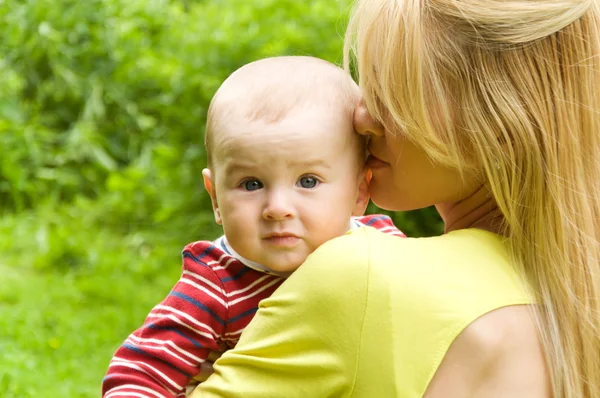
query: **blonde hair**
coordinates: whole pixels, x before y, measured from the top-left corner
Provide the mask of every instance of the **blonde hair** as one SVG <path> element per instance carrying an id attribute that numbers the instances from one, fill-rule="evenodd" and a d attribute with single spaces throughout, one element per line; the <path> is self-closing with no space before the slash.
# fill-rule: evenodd
<path id="1" fill-rule="evenodd" d="M 600 42 L 600 8 L 597 0 L 358 0 L 346 38 L 346 67 L 350 64 L 349 51 L 355 50 L 360 84 L 369 111 L 390 130 L 403 135 L 421 147 L 436 161 L 459 169 L 476 168 L 481 170 L 505 219 L 502 232 L 506 235 L 516 265 L 527 280 L 540 305 L 534 308 L 550 371 L 554 396 L 569 398 L 600 397 Z"/>
<path id="2" fill-rule="evenodd" d="M 208 112 L 205 139 L 209 168 L 212 161 L 213 136 L 226 125 L 230 118 L 240 118 L 249 122 L 260 120 L 270 123 L 277 123 L 290 113 L 305 107 L 319 107 L 330 110 L 334 114 L 341 114 L 351 120 L 354 109 L 360 97 L 358 86 L 343 69 L 325 60 L 307 56 L 281 56 L 262 59 L 246 64 L 231 74 L 221 85 L 211 101 Z M 356 140 L 361 140 L 357 134 Z"/>

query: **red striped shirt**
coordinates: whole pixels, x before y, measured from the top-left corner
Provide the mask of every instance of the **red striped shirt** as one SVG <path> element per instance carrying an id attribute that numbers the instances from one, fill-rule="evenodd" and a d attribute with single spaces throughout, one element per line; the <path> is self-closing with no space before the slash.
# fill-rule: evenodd
<path id="1" fill-rule="evenodd" d="M 187 245 L 183 251 L 183 269 L 181 277 L 166 298 L 152 310 L 141 327 L 131 334 L 116 352 L 110 363 L 107 375 L 102 382 L 103 397 L 177 397 L 185 395 L 185 387 L 198 372 L 211 351 L 222 352 L 235 346 L 242 332 L 256 313 L 260 301 L 270 296 L 285 279 L 246 267 L 240 260 L 215 247 L 214 242 L 200 241 Z M 404 236 L 394 225 L 389 217 L 380 214 L 355 218 L 359 225 L 371 226 L 387 233 Z"/>

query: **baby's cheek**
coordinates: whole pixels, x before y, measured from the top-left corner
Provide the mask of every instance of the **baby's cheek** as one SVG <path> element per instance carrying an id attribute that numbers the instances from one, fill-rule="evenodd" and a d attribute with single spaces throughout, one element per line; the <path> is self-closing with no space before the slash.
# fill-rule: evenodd
<path id="1" fill-rule="evenodd" d="M 350 218 L 345 219 L 344 221 L 332 220 L 327 220 L 325 217 L 314 229 L 313 250 L 320 246 L 324 243 L 330 240 L 343 235 L 348 231 L 350 222 Z"/>

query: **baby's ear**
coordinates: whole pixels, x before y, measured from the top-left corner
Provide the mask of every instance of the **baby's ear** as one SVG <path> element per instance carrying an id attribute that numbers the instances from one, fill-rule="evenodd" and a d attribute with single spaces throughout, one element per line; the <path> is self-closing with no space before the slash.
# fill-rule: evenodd
<path id="1" fill-rule="evenodd" d="M 209 195 L 211 199 L 216 224 L 222 225 L 222 220 L 219 209 L 217 200 L 216 193 L 213 182 L 213 178 L 211 170 L 205 167 L 202 172 L 204 183 L 205 188 Z"/>
<path id="2" fill-rule="evenodd" d="M 370 175 L 371 171 L 369 170 L 364 170 L 359 176 L 358 184 L 357 189 L 357 196 L 356 201 L 353 212 L 352 216 L 362 216 L 365 212 L 369 202 L 370 197 L 368 188 L 369 188 Z"/>

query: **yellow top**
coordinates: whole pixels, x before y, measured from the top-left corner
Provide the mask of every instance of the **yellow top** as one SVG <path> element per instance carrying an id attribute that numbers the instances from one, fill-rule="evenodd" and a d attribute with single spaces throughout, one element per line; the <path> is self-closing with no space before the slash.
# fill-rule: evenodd
<path id="1" fill-rule="evenodd" d="M 509 262 L 506 248 L 500 236 L 476 229 L 455 231 L 439 237 L 405 239 L 384 234 L 372 228 L 360 228 L 322 245 L 272 296 L 262 302 L 256 316 L 244 332 L 236 348 L 225 353 L 215 365 L 215 374 L 197 388 L 191 397 L 255 397 L 259 398 L 302 397 L 391 397 L 414 398 L 422 396 L 452 342 L 466 326 L 487 312 L 509 305 L 528 304 L 533 302 Z"/>

